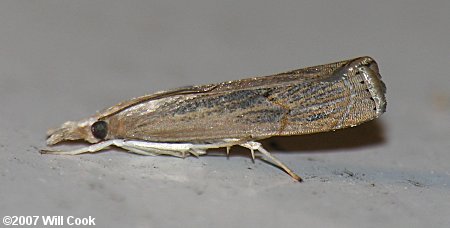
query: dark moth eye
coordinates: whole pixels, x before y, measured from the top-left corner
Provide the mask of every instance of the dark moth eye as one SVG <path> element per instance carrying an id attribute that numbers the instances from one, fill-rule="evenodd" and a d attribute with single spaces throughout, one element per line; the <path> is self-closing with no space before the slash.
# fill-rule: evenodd
<path id="1" fill-rule="evenodd" d="M 108 127 L 106 122 L 104 121 L 98 121 L 91 125 L 91 131 L 93 135 L 95 138 L 103 140 L 107 135 L 108 131 Z"/>

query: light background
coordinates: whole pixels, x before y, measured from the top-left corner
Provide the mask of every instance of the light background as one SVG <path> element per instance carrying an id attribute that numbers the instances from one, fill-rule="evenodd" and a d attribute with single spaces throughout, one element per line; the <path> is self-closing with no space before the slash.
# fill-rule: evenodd
<path id="1" fill-rule="evenodd" d="M 94 216 L 99 227 L 450 227 L 450 1 L 302 1 L 212 0 L 124 1 L 112 0 L 80 1 L 58 0 L 24 1 L 2 0 L 0 7 L 0 215 L 53 215 Z M 378 120 L 355 128 L 309 136 L 277 138 L 263 141 L 267 148 L 307 180 L 303 184 L 295 183 L 283 172 L 259 160 L 253 163 L 246 151 L 234 148 L 234 156 L 207 156 L 200 158 L 144 157 L 117 151 L 71 157 L 39 155 L 38 148 L 45 147 L 45 131 L 66 121 L 80 119 L 122 100 L 165 89 L 189 85 L 219 82 L 257 75 L 266 75 L 287 70 L 337 61 L 369 54 L 377 60 L 387 88 L 388 112 Z M 215 154 L 225 154 L 223 149 Z"/>

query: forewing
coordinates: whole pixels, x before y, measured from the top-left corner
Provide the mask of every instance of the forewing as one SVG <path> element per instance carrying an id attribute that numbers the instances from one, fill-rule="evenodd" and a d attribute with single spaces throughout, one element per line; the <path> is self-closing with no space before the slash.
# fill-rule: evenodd
<path id="1" fill-rule="evenodd" d="M 112 129 L 120 129 L 114 133 L 115 137 L 122 138 L 144 139 L 150 141 L 201 141 L 224 138 L 238 138 L 251 137 L 255 129 L 255 125 L 247 123 L 258 121 L 257 129 L 263 129 L 268 132 L 272 132 L 279 128 L 280 120 L 284 114 L 283 109 L 279 106 L 268 101 L 265 94 L 268 89 L 262 89 L 242 90 L 214 93 L 181 95 L 160 99 L 156 101 L 149 101 L 125 110 L 110 117 L 109 120 Z"/>
<path id="2" fill-rule="evenodd" d="M 118 111 L 104 117 L 110 124 L 110 137 L 172 142 L 207 141 L 228 138 L 250 138 L 259 139 L 277 135 L 305 134 L 352 126 L 377 117 L 376 113 L 373 109 L 377 107 L 371 99 L 372 95 L 364 81 L 364 75 L 357 73 L 358 64 L 366 64 L 374 61 L 367 57 L 358 59 L 296 70 L 271 76 L 259 77 L 202 86 L 190 87 L 190 91 L 185 89 L 156 96 L 150 95 L 148 100 L 141 99 Z"/>

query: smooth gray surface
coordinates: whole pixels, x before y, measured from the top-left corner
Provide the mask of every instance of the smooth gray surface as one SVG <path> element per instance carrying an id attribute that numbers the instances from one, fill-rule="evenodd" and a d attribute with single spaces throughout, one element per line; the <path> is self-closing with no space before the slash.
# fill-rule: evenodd
<path id="1" fill-rule="evenodd" d="M 324 227 L 450 227 L 450 76 L 450 1 L 444 1 L 213 1 L 209 0 L 179 1 L 12 1 L 2 0 L 0 7 L 0 215 L 67 215 L 96 217 L 97 227 Z M 307 180 L 301 184 L 293 182 L 285 173 L 259 160 L 253 164 L 247 151 L 234 148 L 235 157 L 209 156 L 200 158 L 144 157 L 117 151 L 71 157 L 39 155 L 37 148 L 44 147 L 46 130 L 68 120 L 77 120 L 122 100 L 167 88 L 237 79 L 253 75 L 264 75 L 302 67 L 326 63 L 369 54 L 376 59 L 388 88 L 388 112 L 378 120 L 352 129 L 310 136 L 278 138 L 264 141 L 266 147 Z"/>

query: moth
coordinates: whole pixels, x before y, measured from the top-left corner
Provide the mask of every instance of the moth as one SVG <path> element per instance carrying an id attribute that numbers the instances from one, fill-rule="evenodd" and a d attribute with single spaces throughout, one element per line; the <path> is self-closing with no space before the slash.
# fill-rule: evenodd
<path id="1" fill-rule="evenodd" d="M 303 180 L 297 174 L 266 150 L 256 141 L 275 136 L 299 135 L 330 131 L 355 126 L 378 117 L 386 111 L 385 85 L 381 80 L 377 63 L 370 56 L 358 58 L 271 75 L 205 85 L 185 87 L 146 95 L 122 102 L 79 121 L 67 121 L 59 128 L 48 130 L 47 144 L 52 145 L 69 140 L 84 140 L 92 144 L 86 147 L 70 150 L 60 150 L 49 148 L 40 151 L 45 154 L 73 155 L 96 152 L 114 146 L 139 155 L 170 155 L 183 158 L 190 155 L 196 156 L 205 155 L 208 149 L 225 147 L 228 154 L 231 147 L 237 145 L 250 149 L 252 158 L 255 159 L 255 151 L 259 152 L 297 181 Z"/>

